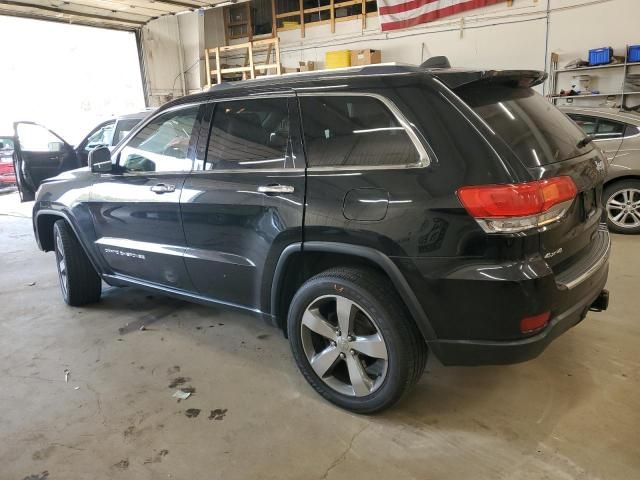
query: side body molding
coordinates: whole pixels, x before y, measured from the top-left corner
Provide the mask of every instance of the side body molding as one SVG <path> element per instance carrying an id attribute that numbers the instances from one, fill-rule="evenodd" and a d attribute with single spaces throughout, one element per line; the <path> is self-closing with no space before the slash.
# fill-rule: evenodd
<path id="1" fill-rule="evenodd" d="M 288 259 L 293 254 L 299 252 L 320 252 L 341 254 L 364 258 L 372 262 L 382 269 L 389 277 L 400 295 L 402 300 L 409 310 L 425 340 L 429 343 L 437 340 L 435 333 L 423 309 L 405 278 L 391 259 L 379 251 L 369 247 L 334 242 L 310 241 L 303 244 L 297 243 L 289 245 L 282 253 L 275 268 L 271 292 L 271 313 L 274 318 L 287 312 L 278 312 L 278 296 L 283 283 L 283 276 Z M 437 348 L 437 342 L 432 346 Z"/>

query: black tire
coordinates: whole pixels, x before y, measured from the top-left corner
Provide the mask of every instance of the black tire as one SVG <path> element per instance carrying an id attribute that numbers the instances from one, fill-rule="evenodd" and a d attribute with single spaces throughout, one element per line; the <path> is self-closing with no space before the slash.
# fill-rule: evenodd
<path id="1" fill-rule="evenodd" d="M 99 301 L 101 294 L 101 279 L 90 262 L 72 230 L 65 220 L 59 220 L 54 223 L 54 248 L 56 256 L 56 262 L 62 294 L 65 302 L 72 306 L 81 306 Z"/>
<path id="2" fill-rule="evenodd" d="M 638 220 L 634 226 L 631 221 L 634 218 L 632 214 L 640 215 L 640 204 L 636 207 L 628 206 L 634 210 L 627 218 L 628 222 L 614 221 L 615 216 L 623 212 L 622 208 L 610 205 L 610 201 L 620 201 L 624 199 L 624 192 L 633 192 L 632 204 L 636 202 L 640 202 L 640 179 L 627 179 L 611 183 L 603 190 L 603 203 L 605 210 L 607 224 L 610 231 L 623 234 L 640 234 L 640 220 Z M 624 223 L 630 224 L 626 227 Z"/>
<path id="3" fill-rule="evenodd" d="M 314 389 L 327 400 L 343 408 L 357 413 L 366 414 L 378 412 L 395 404 L 420 378 L 426 365 L 428 348 L 416 325 L 407 313 L 391 282 L 383 275 L 372 269 L 344 267 L 338 267 L 323 272 L 306 281 L 294 296 L 288 313 L 288 334 L 294 358 L 302 374 Z M 314 370 L 305 348 L 309 346 L 309 340 L 304 340 L 303 316 L 307 310 L 325 299 L 336 295 L 356 304 L 363 312 L 365 321 L 369 321 L 382 337 L 387 352 L 385 375 L 377 380 L 378 386 L 369 393 L 356 396 L 354 387 L 354 394 L 344 394 L 326 383 Z M 349 362 L 348 354 L 340 353 L 341 357 L 335 360 L 330 368 L 333 373 L 338 369 L 341 361 L 345 362 L 344 369 Z M 318 350 L 340 348 L 348 349 L 350 346 L 336 347 L 336 342 L 328 341 L 326 348 L 321 345 Z M 361 367 L 367 368 L 367 356 L 357 356 Z M 357 332 L 350 339 L 359 339 Z M 338 325 L 336 312 L 334 325 Z M 344 342 L 343 336 L 337 343 Z M 353 354 L 354 349 L 347 350 Z"/>

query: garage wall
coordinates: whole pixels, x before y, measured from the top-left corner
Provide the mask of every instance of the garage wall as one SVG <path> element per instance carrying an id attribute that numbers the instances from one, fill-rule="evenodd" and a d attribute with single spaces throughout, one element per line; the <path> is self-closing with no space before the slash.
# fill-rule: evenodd
<path id="1" fill-rule="evenodd" d="M 377 17 L 367 19 L 367 28 L 363 33 L 360 20 L 336 23 L 336 33 L 331 35 L 329 25 L 307 26 L 305 39 L 301 37 L 298 30 L 280 31 L 282 64 L 289 67 L 296 67 L 299 61 L 312 60 L 323 66 L 325 52 L 330 50 L 372 48 L 382 50 L 382 61 L 418 64 L 431 56 L 447 55 L 454 66 L 489 68 L 518 68 L 545 69 L 550 52 L 559 52 L 561 65 L 577 57 L 586 58 L 588 48 L 610 45 L 621 55 L 627 43 L 640 43 L 640 31 L 637 27 L 637 20 L 640 16 L 640 0 L 515 0 L 510 8 L 505 2 L 474 12 L 459 15 L 411 29 L 385 33 L 380 32 Z M 171 85 L 180 71 L 177 56 L 175 17 L 163 17 L 150 23 L 143 31 L 143 37 L 150 35 L 152 40 L 145 39 L 145 48 L 151 48 L 148 62 L 150 93 L 162 96 L 163 92 L 180 95 L 180 78 L 175 86 Z M 222 9 L 212 9 L 204 12 L 179 15 L 186 70 L 206 48 L 224 44 Z M 197 79 L 204 81 L 204 59 L 200 58 L 199 73 L 189 72 L 187 76 L 187 90 L 198 89 Z"/>
<path id="2" fill-rule="evenodd" d="M 180 15 L 164 16 L 150 22 L 142 28 L 142 40 L 146 73 L 148 100 L 149 106 L 158 106 L 174 98 L 200 90 L 204 80 L 204 72 L 201 52 L 204 48 L 204 16 L 199 12 Z M 181 72 L 184 72 L 184 88 Z"/>

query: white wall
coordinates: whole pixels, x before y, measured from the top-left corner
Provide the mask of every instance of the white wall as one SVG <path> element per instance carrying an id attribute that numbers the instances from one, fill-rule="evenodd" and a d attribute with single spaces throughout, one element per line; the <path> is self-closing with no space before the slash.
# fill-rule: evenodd
<path id="1" fill-rule="evenodd" d="M 145 62 L 147 89 L 150 106 L 158 106 L 175 97 L 182 96 L 184 91 L 190 93 L 200 90 L 203 80 L 202 60 L 204 48 L 204 16 L 199 12 L 180 15 L 164 16 L 150 22 L 142 28 L 142 39 Z M 184 72 L 184 89 L 181 72 Z"/>
<path id="2" fill-rule="evenodd" d="M 312 60 L 323 66 L 325 53 L 330 50 L 371 48 L 382 50 L 382 62 L 399 62 L 418 64 L 432 56 L 447 55 L 454 66 L 485 68 L 512 68 L 545 69 L 551 52 L 560 53 L 560 66 L 577 57 L 586 59 L 588 49 L 603 46 L 612 46 L 617 54 L 623 55 L 625 44 L 640 44 L 640 29 L 637 22 L 640 17 L 640 0 L 515 0 L 511 8 L 504 2 L 488 7 L 468 12 L 414 28 L 384 33 L 380 32 L 377 17 L 367 19 L 367 28 L 363 33 L 360 20 L 336 23 L 336 33 L 331 35 L 329 25 L 307 26 L 304 39 L 297 30 L 279 32 L 281 43 L 281 59 L 284 66 L 295 67 L 299 61 Z M 149 79 L 153 88 L 172 82 L 179 70 L 176 57 L 174 18 L 152 21 L 145 29 L 157 37 L 165 31 L 167 43 L 155 44 L 154 58 L 146 63 L 167 62 L 167 66 L 151 68 L 156 76 Z M 224 38 L 220 9 L 205 11 L 198 53 L 202 57 L 203 49 L 223 44 Z M 183 33 L 186 68 L 191 64 L 186 58 L 196 59 L 196 52 L 188 52 Z M 188 89 L 196 88 L 194 74 L 189 79 Z M 184 18 L 197 17 L 197 13 L 180 15 Z M 196 48 L 195 42 L 190 42 L 189 50 Z M 204 80 L 204 65 L 200 69 Z M 174 94 L 180 93 L 173 87 Z"/>

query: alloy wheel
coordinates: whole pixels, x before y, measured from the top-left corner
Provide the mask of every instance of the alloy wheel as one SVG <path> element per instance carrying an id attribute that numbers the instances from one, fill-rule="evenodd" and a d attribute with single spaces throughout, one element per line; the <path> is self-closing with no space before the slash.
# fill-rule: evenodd
<path id="1" fill-rule="evenodd" d="M 67 297 L 68 287 L 68 274 L 66 260 L 64 253 L 63 245 L 62 240 L 60 233 L 56 229 L 55 242 L 55 247 L 57 263 L 58 272 L 62 291 L 65 298 Z"/>
<path id="2" fill-rule="evenodd" d="M 339 295 L 326 295 L 317 298 L 309 304 L 303 315 L 301 323 L 301 335 L 304 352 L 310 365 L 320 379 L 335 391 L 345 395 L 359 397 L 369 395 L 382 385 L 386 377 L 388 364 L 388 350 L 381 332 L 369 314 L 358 303 Z"/>
<path id="3" fill-rule="evenodd" d="M 640 227 L 640 190 L 632 188 L 626 188 L 616 192 L 608 198 L 606 205 L 607 214 L 611 222 L 621 228 L 629 229 Z"/>

